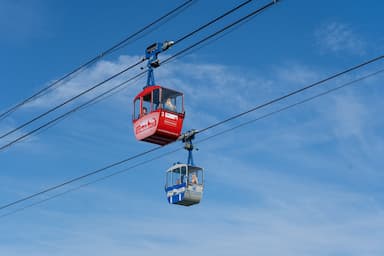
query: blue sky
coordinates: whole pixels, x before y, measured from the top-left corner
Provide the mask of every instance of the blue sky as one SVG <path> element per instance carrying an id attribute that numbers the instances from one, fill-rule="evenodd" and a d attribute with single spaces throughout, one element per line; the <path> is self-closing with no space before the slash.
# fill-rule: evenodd
<path id="1" fill-rule="evenodd" d="M 134 165 L 181 147 L 181 144 L 173 144 L 154 153 L 20 205 L 1 211 L 0 215 L 100 178 L 113 172 L 130 169 L 123 173 L 6 217 L 0 219 L 0 255 L 180 255 L 250 255 L 384 255 L 382 239 L 384 235 L 383 160 L 383 73 L 289 110 L 258 121 L 218 137 L 197 144 L 195 162 L 206 169 L 206 187 L 201 204 L 187 208 L 168 205 L 163 188 L 165 170 L 176 161 L 186 161 L 187 153 L 180 151 L 131 169 Z M 155 75 L 158 84 L 185 92 L 186 116 L 184 130 L 201 129 L 228 117 L 384 53 L 384 36 L 381 29 L 383 4 L 379 1 L 327 1 L 284 1 L 219 38 L 157 69 Z M 101 52 L 182 2 L 136 1 L 20 1 L 0 0 L 0 57 L 1 79 L 0 110 L 5 110 Z M 0 205 L 5 204 L 64 181 L 150 149 L 153 145 L 135 141 L 131 123 L 132 99 L 145 84 L 145 78 L 140 78 L 112 96 L 72 115 L 56 125 L 0 153 Z M 27 105 L 0 123 L 1 134 L 13 128 L 139 60 L 147 46 L 156 41 L 174 40 L 236 5 L 238 0 L 197 1 L 181 14 L 89 68 L 47 95 Z M 197 136 L 197 141 L 275 110 L 383 68 L 381 61 L 311 90 Z M 268 1 L 255 1 L 241 11 L 198 35 L 176 46 L 159 57 L 164 59 Z M 138 68 L 33 125 L 30 129 L 84 101 L 139 72 Z M 12 136 L 0 141 L 11 141 Z"/>

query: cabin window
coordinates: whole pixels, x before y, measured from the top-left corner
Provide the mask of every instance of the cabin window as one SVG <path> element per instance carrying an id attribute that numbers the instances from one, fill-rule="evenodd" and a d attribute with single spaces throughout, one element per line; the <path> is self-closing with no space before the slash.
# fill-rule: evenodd
<path id="1" fill-rule="evenodd" d="M 175 99 L 175 101 L 176 109 L 178 113 L 184 113 L 183 104 L 183 96 L 181 95 L 177 95 Z"/>
<path id="2" fill-rule="evenodd" d="M 172 186 L 172 174 L 174 173 L 170 172 L 167 172 L 166 187 Z"/>
<path id="3" fill-rule="evenodd" d="M 189 173 L 188 180 L 188 184 L 195 185 L 202 185 L 203 183 L 203 174 L 201 169 L 198 169 L 194 170 L 190 170 Z"/>
<path id="4" fill-rule="evenodd" d="M 186 166 L 182 166 L 181 169 L 181 182 L 183 183 L 187 183 L 188 175 Z"/>
<path id="5" fill-rule="evenodd" d="M 149 94 L 144 95 L 142 99 L 143 99 L 142 106 L 141 115 L 143 116 L 147 114 L 152 111 L 151 106 L 151 102 L 152 98 L 151 97 L 151 93 L 147 93 Z"/>
<path id="6" fill-rule="evenodd" d="M 183 113 L 184 109 L 183 108 L 183 97 L 181 93 L 174 91 L 169 89 L 163 88 L 161 98 L 162 108 L 168 111 L 180 113 Z"/>
<path id="7" fill-rule="evenodd" d="M 176 185 L 181 184 L 181 177 L 180 168 L 178 168 L 172 171 L 172 185 Z"/>
<path id="8" fill-rule="evenodd" d="M 140 98 L 137 98 L 134 102 L 134 110 L 133 119 L 135 120 L 139 118 L 140 118 Z"/>
<path id="9" fill-rule="evenodd" d="M 188 175 L 186 166 L 182 166 L 178 168 L 175 168 L 174 170 L 167 172 L 166 185 L 168 187 L 181 184 L 183 183 L 187 183 L 188 179 Z"/>
<path id="10" fill-rule="evenodd" d="M 153 110 L 158 110 L 156 109 L 160 108 L 160 90 L 158 89 L 156 89 L 152 91 L 153 95 L 152 94 L 153 101 Z"/>

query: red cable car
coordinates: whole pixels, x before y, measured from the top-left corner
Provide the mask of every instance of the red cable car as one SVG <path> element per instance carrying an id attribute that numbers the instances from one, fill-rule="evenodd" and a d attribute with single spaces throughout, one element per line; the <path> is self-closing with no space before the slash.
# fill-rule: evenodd
<path id="1" fill-rule="evenodd" d="M 154 43 L 145 50 L 148 70 L 147 81 L 147 86 L 134 98 L 133 126 L 134 132 L 137 139 L 138 140 L 144 141 L 160 145 L 165 145 L 178 139 L 181 133 L 185 113 L 184 111 L 183 94 L 174 90 L 155 85 L 153 69 L 159 67 L 160 63 L 157 57 L 159 53 L 168 49 L 175 42 L 171 41 L 167 41 L 163 43 Z"/>
<path id="2" fill-rule="evenodd" d="M 160 145 L 165 145 L 178 139 L 181 133 L 184 117 L 183 94 L 179 92 L 156 85 L 146 87 L 134 98 L 134 103 L 133 126 L 136 139 Z"/>

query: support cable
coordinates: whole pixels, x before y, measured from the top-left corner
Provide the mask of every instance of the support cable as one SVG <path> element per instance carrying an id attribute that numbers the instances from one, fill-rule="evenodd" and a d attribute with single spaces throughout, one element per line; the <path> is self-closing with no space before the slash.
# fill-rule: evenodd
<path id="1" fill-rule="evenodd" d="M 7 110 L 0 114 L 0 121 L 4 119 L 8 116 L 14 112 L 19 108 L 31 101 L 37 99 L 49 90 L 56 86 L 61 82 L 72 77 L 74 75 L 80 71 L 103 58 L 108 55 L 126 46 L 130 40 L 142 33 L 146 30 L 163 20 L 170 17 L 170 16 L 175 14 L 185 8 L 195 0 L 187 0 L 182 4 L 168 12 L 162 16 L 153 21 L 139 30 L 125 38 L 111 47 L 73 70 L 47 86 L 41 89 L 29 97 L 23 100 Z"/>
<path id="2" fill-rule="evenodd" d="M 163 146 L 158 146 L 146 151 L 124 159 L 78 177 L 69 180 L 57 185 L 51 187 L 4 205 L 0 206 L 0 210 L 5 209 L 38 196 L 70 184 L 74 182 L 91 176 L 97 173 L 100 173 L 109 169 L 120 165 L 129 161 L 153 152 L 154 152 L 173 143 Z M 348 86 L 384 72 L 384 69 L 374 72 L 339 86 L 313 96 L 269 113 L 250 121 L 248 121 L 239 125 L 228 129 L 199 141 L 200 143 L 243 126 L 281 112 L 302 104 Z M 377 57 L 340 72 L 314 83 L 317 86 L 357 69 L 378 61 L 384 57 L 384 54 L 381 58 Z M 202 133 L 208 130 L 223 124 L 255 111 L 267 105 L 264 103 L 241 113 L 209 126 L 203 129 L 196 131 L 196 133 Z M 274 102 L 268 105 L 278 102 L 276 100 L 284 97 L 279 97 L 268 102 Z M 304 88 L 308 89 L 314 87 L 306 86 L 299 90 L 302 92 Z M 293 95 L 295 94 L 289 93 L 288 95 Z"/>
<path id="3" fill-rule="evenodd" d="M 248 110 L 238 114 L 230 117 L 224 120 L 207 127 L 199 131 L 199 132 L 203 132 L 225 123 L 233 120 L 267 106 L 283 100 L 287 98 L 307 90 L 320 85 L 326 82 L 334 79 L 348 73 L 383 59 L 384 55 L 381 55 L 357 65 L 335 74 L 328 77 L 319 81 L 291 92 L 282 96 L 269 101 Z"/>
<path id="4" fill-rule="evenodd" d="M 40 130 L 47 127 L 69 115 L 73 113 L 106 95 L 106 94 L 111 93 L 121 87 L 127 83 L 140 76 L 147 72 L 147 69 L 131 78 L 109 89 L 96 97 L 61 115 L 25 134 L 15 139 L 0 147 L 0 151 L 5 149 L 22 140 Z M 47 115 L 57 109 L 67 104 L 85 94 L 113 79 L 129 70 L 138 65 L 144 61 L 144 59 L 136 63 L 103 81 L 94 86 L 71 98 L 53 108 L 25 123 L 0 136 L 0 140 L 1 139 L 21 129 L 35 121 Z M 164 64 L 184 53 L 225 31 L 259 13 L 270 7 L 277 2 L 273 1 L 268 4 L 256 10 L 232 23 L 206 37 L 190 46 L 185 48 L 174 55 L 168 58 L 164 62 Z M 192 35 L 190 32 L 187 36 L 184 36 L 176 42 L 180 42 L 185 39 Z M 239 6 L 244 6 L 245 3 L 249 3 L 251 1 L 247 1 L 232 9 L 238 10 Z M 231 13 L 229 10 L 226 14 L 227 15 Z M 218 17 L 213 20 L 217 21 Z M 220 18 L 224 17 L 221 14 Z M 203 26 L 200 27 L 206 27 L 204 24 Z M 196 31 L 200 29 L 196 29 Z"/>
<path id="5" fill-rule="evenodd" d="M 131 166 L 123 169 L 101 177 L 96 179 L 89 182 L 84 183 L 72 188 L 66 190 L 48 197 L 44 199 L 40 200 L 37 201 L 27 205 L 4 214 L 0 215 L 0 219 L 16 213 L 41 204 L 51 200 L 65 195 L 91 185 L 102 181 L 111 178 L 115 176 L 126 172 L 130 170 L 146 164 L 164 157 L 182 150 L 184 148 L 177 148 L 177 149 L 170 151 L 167 152 L 158 156 L 143 161 Z"/>
<path id="6" fill-rule="evenodd" d="M 43 113 L 39 115 L 19 126 L 11 130 L 0 136 L 0 140 L 1 139 L 17 131 L 34 122 L 38 120 L 56 110 L 68 104 L 78 98 L 86 94 L 99 87 L 117 77 L 123 74 L 137 66 L 141 64 L 144 60 L 143 59 L 133 64 L 117 73 L 89 88 L 59 104 Z"/>

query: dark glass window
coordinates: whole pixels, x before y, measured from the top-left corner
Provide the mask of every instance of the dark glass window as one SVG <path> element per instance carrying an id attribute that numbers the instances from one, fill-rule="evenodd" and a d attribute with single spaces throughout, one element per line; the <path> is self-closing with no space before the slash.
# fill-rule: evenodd
<path id="1" fill-rule="evenodd" d="M 134 103 L 134 110 L 133 119 L 135 120 L 139 118 L 140 118 L 140 98 L 137 98 Z"/>
<path id="2" fill-rule="evenodd" d="M 151 110 L 151 93 L 148 94 L 143 96 L 142 109 L 142 110 L 141 114 L 144 115 L 148 114 Z"/>
<path id="3" fill-rule="evenodd" d="M 156 109 L 160 108 L 160 89 L 156 89 L 152 91 L 153 95 L 152 94 L 153 101 L 153 110 L 158 110 Z"/>
<path id="4" fill-rule="evenodd" d="M 168 111 L 180 113 L 183 113 L 184 109 L 183 108 L 183 95 L 180 93 L 169 89 L 163 88 L 162 87 L 162 91 L 161 100 L 162 108 Z"/>

